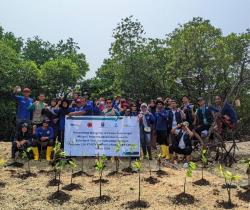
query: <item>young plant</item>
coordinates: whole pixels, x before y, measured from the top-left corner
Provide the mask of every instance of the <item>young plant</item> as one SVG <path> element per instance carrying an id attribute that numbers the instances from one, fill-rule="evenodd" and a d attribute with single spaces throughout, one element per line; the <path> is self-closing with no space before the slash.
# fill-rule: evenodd
<path id="1" fill-rule="evenodd" d="M 204 174 L 203 173 L 204 169 L 208 164 L 208 160 L 206 156 L 207 152 L 207 150 L 203 149 L 202 150 L 201 158 L 202 164 L 202 169 L 201 167 L 202 171 L 202 180 L 204 180 Z"/>
<path id="2" fill-rule="evenodd" d="M 140 176 L 141 172 L 141 164 L 140 160 L 136 160 L 133 165 L 134 170 L 138 171 L 138 179 L 139 177 L 138 182 L 139 190 L 138 194 L 139 192 L 138 197 L 138 202 L 142 201 L 141 200 L 141 180 Z"/>
<path id="3" fill-rule="evenodd" d="M 158 172 L 159 171 L 161 171 L 161 167 L 162 159 L 163 158 L 161 153 L 160 152 L 157 156 Z"/>
<path id="4" fill-rule="evenodd" d="M 0 159 L 0 167 L 3 166 L 5 166 L 3 165 L 7 162 L 3 159 Z"/>
<path id="5" fill-rule="evenodd" d="M 71 181 L 70 183 L 72 186 L 73 182 L 73 176 L 74 168 L 76 168 L 77 164 L 76 163 L 73 159 L 69 159 L 68 162 L 69 166 L 71 169 Z"/>
<path id="6" fill-rule="evenodd" d="M 117 156 L 115 157 L 114 158 L 116 166 L 116 171 L 114 172 L 118 173 L 119 172 L 119 168 L 120 162 L 119 156 Z M 120 141 L 118 141 L 116 145 L 115 150 L 116 154 L 119 155 L 119 154 L 121 150 L 121 146 L 122 142 Z"/>
<path id="7" fill-rule="evenodd" d="M 105 162 L 107 159 L 105 155 L 104 155 L 96 161 L 95 169 L 98 171 L 99 175 L 99 197 L 101 200 L 102 196 L 102 181 L 103 171 L 105 167 L 106 167 Z"/>
<path id="8" fill-rule="evenodd" d="M 55 173 L 55 181 L 58 173 L 58 185 L 57 192 L 61 191 L 60 190 L 61 177 L 61 173 L 65 168 L 67 166 L 72 166 L 72 168 L 75 164 L 72 160 L 66 157 L 66 153 L 61 149 L 61 143 L 57 141 L 56 141 L 54 149 L 54 157 L 52 161 L 52 166 Z"/>
<path id="9" fill-rule="evenodd" d="M 246 173 L 248 177 L 248 189 L 250 189 L 250 159 L 248 159 L 243 162 L 246 163 L 247 167 Z"/>
<path id="10" fill-rule="evenodd" d="M 186 181 L 187 177 L 192 177 L 193 171 L 197 169 L 197 164 L 191 161 L 188 163 L 187 171 L 186 169 L 186 174 L 184 182 L 184 195 L 186 192 Z"/>
<path id="11" fill-rule="evenodd" d="M 30 162 L 31 156 L 30 158 L 30 153 L 32 150 L 31 146 L 30 148 L 29 146 L 27 149 L 22 151 L 20 155 L 20 158 L 23 160 L 27 161 L 27 166 L 28 170 L 27 171 L 29 175 L 31 173 L 30 166 Z"/>
<path id="12" fill-rule="evenodd" d="M 129 168 L 132 169 L 132 156 L 131 155 L 133 152 L 137 147 L 137 145 L 135 144 L 131 144 L 129 148 L 130 152 L 129 165 L 128 169 Z"/>
<path id="13" fill-rule="evenodd" d="M 146 157 L 148 161 L 149 166 L 149 170 L 150 178 L 152 177 L 152 171 L 150 158 L 148 154 L 147 153 Z"/>
<path id="14" fill-rule="evenodd" d="M 220 164 L 219 169 L 219 171 L 220 175 L 224 178 L 226 190 L 227 190 L 228 198 L 228 205 L 232 206 L 233 204 L 232 205 L 231 194 L 232 184 L 234 181 L 238 181 L 240 178 L 240 176 L 229 171 L 225 171 L 225 170 Z"/>

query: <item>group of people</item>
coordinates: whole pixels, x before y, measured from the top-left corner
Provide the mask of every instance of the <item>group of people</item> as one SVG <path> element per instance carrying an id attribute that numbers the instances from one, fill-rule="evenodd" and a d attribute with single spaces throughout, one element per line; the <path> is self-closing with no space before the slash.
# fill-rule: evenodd
<path id="1" fill-rule="evenodd" d="M 134 103 L 132 99 L 127 99 L 117 96 L 114 98 L 100 98 L 94 101 L 89 100 L 87 96 L 82 96 L 78 93 L 74 93 L 72 99 L 65 98 L 61 99 L 52 99 L 48 105 L 45 101 L 45 95 L 41 92 L 35 102 L 30 97 L 32 91 L 28 88 L 20 89 L 20 87 L 16 87 L 13 92 L 13 96 L 17 103 L 16 126 L 16 134 L 13 143 L 12 156 L 14 159 L 17 153 L 28 147 L 32 147 L 34 161 L 39 159 L 39 149 L 46 147 L 46 160 L 51 160 L 51 156 L 56 139 L 61 142 L 62 148 L 64 142 L 65 116 L 80 116 L 89 115 L 112 116 L 133 116 L 138 118 L 140 129 L 140 138 L 143 157 L 148 157 L 152 160 L 152 149 L 156 149 L 156 145 L 160 145 L 162 157 L 168 160 L 176 161 L 176 154 L 183 154 L 187 162 L 191 159 L 192 147 L 192 139 L 196 139 L 203 145 L 203 136 L 206 136 L 213 122 L 219 119 L 221 127 L 217 128 L 219 132 L 226 126 L 233 128 L 237 122 L 237 116 L 233 106 L 224 101 L 223 96 L 215 96 L 215 106 L 208 105 L 203 97 L 197 98 L 197 105 L 191 103 L 189 96 L 183 96 L 181 100 L 181 106 L 178 106 L 178 102 L 171 98 L 164 99 L 160 96 L 155 100 L 152 99 L 148 104 L 138 100 Z"/>

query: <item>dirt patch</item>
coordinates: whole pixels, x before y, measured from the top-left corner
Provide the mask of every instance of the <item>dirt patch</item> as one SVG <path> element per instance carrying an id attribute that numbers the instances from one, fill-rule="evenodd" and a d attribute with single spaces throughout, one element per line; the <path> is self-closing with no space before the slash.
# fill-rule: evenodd
<path id="1" fill-rule="evenodd" d="M 124 174 L 118 171 L 113 171 L 107 174 L 108 177 L 116 176 L 119 177 L 124 175 Z"/>
<path id="2" fill-rule="evenodd" d="M 101 183 L 104 184 L 110 183 L 109 182 L 109 180 L 107 179 L 101 179 Z M 93 183 L 98 184 L 100 183 L 100 179 L 95 179 L 97 180 L 92 180 Z"/>
<path id="3" fill-rule="evenodd" d="M 64 203 L 69 201 L 71 197 L 70 195 L 62 191 L 57 191 L 55 192 L 48 197 L 48 201 L 51 203 L 56 203 L 62 205 Z"/>
<path id="4" fill-rule="evenodd" d="M 183 192 L 179 194 L 169 199 L 171 199 L 173 203 L 173 204 L 180 205 L 188 205 L 193 204 L 198 201 L 193 195 L 186 193 Z"/>
<path id="5" fill-rule="evenodd" d="M 232 203 L 231 204 L 225 201 L 221 201 L 217 200 L 216 203 L 217 205 L 216 206 L 217 208 L 232 209 L 236 207 L 237 207 L 237 205 Z"/>
<path id="6" fill-rule="evenodd" d="M 157 170 L 156 173 L 158 177 L 161 177 L 169 175 L 166 171 L 161 170 Z"/>
<path id="7" fill-rule="evenodd" d="M 111 201 L 111 197 L 110 197 L 106 195 L 102 195 L 101 197 L 93 197 L 89 198 L 85 201 L 83 203 L 88 205 L 90 206 L 104 204 Z"/>
<path id="8" fill-rule="evenodd" d="M 140 208 L 138 209 L 145 208 L 149 208 L 150 206 L 149 202 L 142 200 L 138 201 L 140 200 L 136 200 L 134 201 L 130 201 L 122 205 L 124 207 L 126 208 L 124 209 L 136 209 Z"/>
<path id="9" fill-rule="evenodd" d="M 77 190 L 81 190 L 82 188 L 80 184 L 71 183 L 71 184 L 66 185 L 61 188 L 64 190 L 70 191 Z"/>
<path id="10" fill-rule="evenodd" d="M 91 177 L 94 175 L 91 175 L 84 171 L 79 171 L 72 174 L 72 176 L 73 178 L 78 177 L 84 176 Z"/>
<path id="11" fill-rule="evenodd" d="M 0 188 L 5 188 L 6 184 L 5 182 L 0 181 Z"/>
<path id="12" fill-rule="evenodd" d="M 201 180 L 198 180 L 192 183 L 195 185 L 202 186 L 206 186 L 210 185 L 210 182 L 208 180 L 204 179 L 199 179 Z"/>
<path id="13" fill-rule="evenodd" d="M 59 182 L 60 182 L 61 185 L 62 183 L 62 181 L 60 181 L 57 179 L 53 179 L 49 180 L 49 181 L 47 185 L 47 187 L 54 186 L 58 186 Z"/>
<path id="14" fill-rule="evenodd" d="M 27 173 L 23 173 L 21 174 L 19 173 L 11 175 L 11 177 L 16 178 L 22 179 L 23 180 L 27 179 L 31 177 L 36 178 L 37 176 L 37 174 L 35 173 L 29 172 L 25 172 Z"/>
<path id="15" fill-rule="evenodd" d="M 246 202 L 250 202 L 250 190 L 245 190 L 247 191 L 238 191 L 237 193 L 237 197 L 241 200 L 245 201 Z"/>
<path id="16" fill-rule="evenodd" d="M 53 181 L 55 176 L 54 173 L 49 173 L 52 169 L 48 161 L 44 160 L 40 161 L 30 161 L 30 165 L 31 171 L 39 175 L 35 178 L 22 179 L 17 178 L 17 174 L 22 174 L 26 171 L 22 168 L 16 168 L 7 166 L 0 168 L 1 181 L 7 184 L 0 191 L 0 209 L 40 209 L 53 210 L 58 209 L 65 210 L 72 209 L 105 210 L 128 209 L 133 206 L 128 205 L 137 199 L 138 195 L 138 173 L 133 173 L 132 170 L 128 172 L 120 171 L 128 176 L 113 176 L 107 177 L 107 174 L 114 170 L 113 162 L 109 161 L 106 162 L 107 166 L 103 172 L 103 178 L 109 180 L 108 184 L 103 184 L 102 189 L 105 194 L 111 196 L 111 200 L 107 202 L 100 202 L 100 204 L 89 201 L 90 205 L 84 202 L 89 199 L 99 195 L 99 173 L 92 167 L 96 157 L 84 159 L 84 169 L 90 176 L 82 173 L 74 178 L 74 183 L 82 185 L 82 190 L 67 191 L 62 189 L 60 190 L 68 195 L 53 195 L 57 189 L 58 181 Z M 213 210 L 217 208 L 223 209 L 223 205 L 219 208 L 218 201 L 227 201 L 227 190 L 220 188 L 224 183 L 224 179 L 217 175 L 217 165 L 210 165 L 208 169 L 204 169 L 204 176 L 211 185 L 200 186 L 193 183 L 201 178 L 199 169 L 193 172 L 193 177 L 188 177 L 186 184 L 186 192 L 198 200 L 185 206 L 181 204 L 178 205 L 173 202 L 175 195 L 179 195 L 183 188 L 184 178 L 186 175 L 186 170 L 182 168 L 183 164 L 179 164 L 179 170 L 162 166 L 162 170 L 164 174 L 158 177 L 156 173 L 159 168 L 155 159 L 151 162 L 152 176 L 161 181 L 155 184 L 151 184 L 145 181 L 149 176 L 149 171 L 148 160 L 141 160 L 143 170 L 141 172 L 141 197 L 151 205 L 146 209 L 153 210 L 164 210 L 169 209 L 173 210 L 196 209 L 200 209 Z M 235 210 L 249 210 L 248 192 L 241 188 L 235 190 L 231 189 L 232 202 L 236 204 Z M 239 185 L 247 184 L 246 165 L 239 161 L 233 168 L 225 168 L 242 176 Z M 4 143 L 0 142 L 0 157 L 10 162 L 11 160 L 11 143 Z M 72 169 L 67 168 L 60 173 L 61 182 L 68 184 L 71 183 L 71 175 Z M 129 159 L 124 158 L 121 162 L 120 166 L 121 170 L 129 166 Z M 250 142 L 241 147 L 250 157 Z M 81 160 L 76 159 L 77 165 L 75 169 L 76 173 L 82 170 Z M 98 179 L 97 184 L 91 181 Z M 54 187 L 48 187 L 48 182 Z M 140 207 L 136 209 L 144 209 Z"/>
<path id="17" fill-rule="evenodd" d="M 155 177 L 150 176 L 150 177 L 144 179 L 144 181 L 150 184 L 154 185 L 160 182 L 156 177 Z"/>

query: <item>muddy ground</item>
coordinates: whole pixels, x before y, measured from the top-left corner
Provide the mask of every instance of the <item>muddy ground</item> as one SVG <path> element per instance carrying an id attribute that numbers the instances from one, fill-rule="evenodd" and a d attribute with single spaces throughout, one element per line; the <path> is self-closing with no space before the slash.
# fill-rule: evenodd
<path id="1" fill-rule="evenodd" d="M 99 192 L 98 174 L 94 170 L 95 159 L 84 159 L 84 173 L 80 176 L 74 177 L 73 180 L 74 185 L 69 186 L 70 182 L 71 173 L 70 169 L 62 173 L 61 178 L 62 182 L 59 194 L 54 194 L 57 190 L 57 186 L 51 186 L 54 175 L 51 168 L 46 161 L 30 161 L 32 176 L 26 176 L 27 163 L 21 168 L 11 166 L 0 168 L 0 209 L 23 209 L 21 210 L 40 209 L 52 210 L 59 209 L 108 209 L 136 209 L 138 196 L 138 173 L 132 173 L 122 172 L 122 169 L 128 166 L 128 160 L 122 160 L 119 174 L 112 174 L 115 168 L 115 164 L 110 160 L 104 172 L 102 190 L 103 196 L 101 201 L 97 199 Z M 227 190 L 223 188 L 224 180 L 217 175 L 216 169 L 217 165 L 212 165 L 203 173 L 208 182 L 200 182 L 202 171 L 198 170 L 193 173 L 193 177 L 187 178 L 186 191 L 187 194 L 183 195 L 183 186 L 185 175 L 185 171 L 180 164 L 179 169 L 174 169 L 170 167 L 161 167 L 165 174 L 157 173 L 158 168 L 156 160 L 151 161 L 152 169 L 152 174 L 155 179 L 149 179 L 149 169 L 147 160 L 143 160 L 142 163 L 143 170 L 141 174 L 141 194 L 142 204 L 148 209 L 162 210 L 171 209 L 200 209 L 204 210 L 215 209 L 223 209 L 228 207 L 224 201 L 227 201 Z M 245 185 L 247 180 L 245 173 L 245 165 L 239 161 L 230 170 L 241 175 L 241 180 L 237 184 L 236 188 L 232 189 L 232 200 L 235 205 L 234 209 L 250 209 L 250 192 L 241 188 L 241 185 Z M 243 142 L 238 144 L 237 159 L 250 157 L 250 142 Z M 10 162 L 11 144 L 4 142 L 0 142 L 0 157 Z M 74 172 L 80 171 L 81 161 L 78 159 L 78 166 Z"/>

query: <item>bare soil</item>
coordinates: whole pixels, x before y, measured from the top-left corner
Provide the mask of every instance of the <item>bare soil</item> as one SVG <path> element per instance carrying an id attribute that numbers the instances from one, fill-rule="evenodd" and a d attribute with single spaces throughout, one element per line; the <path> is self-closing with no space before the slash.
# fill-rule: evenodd
<path id="1" fill-rule="evenodd" d="M 94 168 L 95 162 L 95 158 L 85 158 L 83 171 L 81 171 L 81 160 L 78 158 L 78 167 L 74 170 L 73 185 L 70 184 L 71 174 L 71 169 L 68 169 L 61 174 L 60 192 L 57 192 L 57 182 L 54 182 L 54 174 L 50 165 L 45 160 L 39 161 L 30 161 L 31 173 L 27 173 L 27 164 L 23 162 L 24 166 L 9 166 L 0 168 L 0 209 L 3 210 L 29 210 L 33 209 L 40 210 L 59 210 L 98 209 L 105 210 L 116 209 L 136 209 L 169 210 L 179 209 L 183 210 L 190 209 L 200 209 L 205 210 L 234 208 L 235 209 L 250 209 L 250 191 L 240 186 L 247 183 L 246 169 L 245 165 L 239 161 L 235 164 L 229 170 L 240 174 L 242 178 L 239 183 L 235 183 L 236 188 L 232 188 L 232 201 L 234 206 L 227 206 L 227 194 L 226 189 L 223 189 L 224 180 L 217 175 L 216 169 L 217 165 L 212 165 L 207 169 L 204 170 L 204 180 L 201 180 L 201 170 L 194 171 L 193 177 L 187 178 L 186 193 L 183 193 L 183 186 L 185 175 L 185 169 L 180 165 L 178 170 L 171 167 L 161 167 L 162 171 L 158 171 L 157 160 L 151 160 L 152 172 L 152 177 L 150 177 L 147 159 L 142 161 L 141 184 L 141 201 L 138 203 L 138 173 L 134 173 L 130 170 L 122 170 L 130 165 L 128 160 L 122 159 L 120 165 L 120 169 L 119 173 L 112 173 L 115 169 L 115 163 L 109 161 L 105 169 L 102 184 L 102 197 L 99 199 L 99 177 Z M 238 142 L 239 151 L 236 151 L 238 160 L 243 158 L 250 157 L 250 142 Z M 0 142 L 0 157 L 10 162 L 11 143 Z"/>

